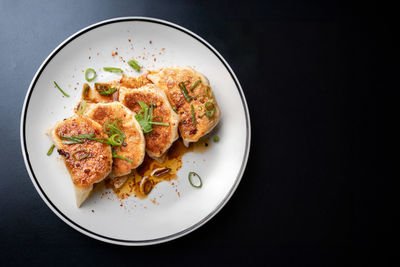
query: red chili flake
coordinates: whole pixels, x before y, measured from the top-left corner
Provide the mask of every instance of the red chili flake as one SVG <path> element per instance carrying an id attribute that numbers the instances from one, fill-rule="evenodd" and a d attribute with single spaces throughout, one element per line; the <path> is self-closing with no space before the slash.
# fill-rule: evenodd
<path id="1" fill-rule="evenodd" d="M 152 41 L 150 39 L 149 43 L 152 44 Z"/>
<path id="2" fill-rule="evenodd" d="M 131 42 L 131 39 L 128 39 L 129 42 Z"/>
<path id="3" fill-rule="evenodd" d="M 96 212 L 92 209 L 92 211 L 91 209 L 92 213 Z"/>
<path id="4" fill-rule="evenodd" d="M 156 62 L 156 58 L 154 58 L 154 62 Z"/>

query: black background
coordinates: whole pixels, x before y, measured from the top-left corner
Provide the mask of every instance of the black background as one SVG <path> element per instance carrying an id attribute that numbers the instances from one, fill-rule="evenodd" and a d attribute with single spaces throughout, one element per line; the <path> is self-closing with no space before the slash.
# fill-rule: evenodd
<path id="1" fill-rule="evenodd" d="M 119 263 L 129 265 L 263 265 L 372 265 L 377 258 L 385 266 L 398 246 L 388 246 L 393 233 L 395 208 L 391 201 L 395 188 L 391 183 L 393 159 L 384 150 L 391 147 L 393 134 L 386 134 L 383 122 L 395 114 L 398 97 L 394 68 L 394 32 L 390 25 L 396 16 L 394 7 L 368 2 L 357 3 L 326 1 L 132 1 L 0 1 L 0 75 L 1 85 L 0 108 L 0 265 L 33 264 L 71 265 L 81 263 L 88 265 L 108 265 Z M 122 247 L 96 241 L 72 229 L 54 215 L 41 199 L 31 183 L 22 159 L 19 134 L 20 115 L 24 98 L 32 78 L 41 63 L 56 46 L 73 33 L 93 23 L 118 16 L 148 16 L 169 20 L 197 33 L 213 45 L 231 65 L 241 83 L 249 105 L 252 127 L 252 143 L 248 165 L 241 183 L 231 200 L 215 218 L 191 234 L 168 243 L 147 247 Z"/>

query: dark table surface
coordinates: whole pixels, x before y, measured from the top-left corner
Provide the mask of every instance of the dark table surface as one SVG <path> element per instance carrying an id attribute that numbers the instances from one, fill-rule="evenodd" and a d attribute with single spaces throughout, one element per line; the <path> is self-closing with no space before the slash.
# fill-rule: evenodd
<path id="1" fill-rule="evenodd" d="M 208 1 L 16 1 L 0 0 L 0 74 L 1 86 L 0 109 L 0 256 L 0 265 L 49 263 L 55 265 L 122 263 L 126 264 L 203 265 L 267 264 L 278 265 L 332 265 L 362 261 L 367 264 L 384 237 L 391 236 L 393 212 L 390 200 L 395 188 L 388 185 L 391 175 L 390 168 L 381 168 L 380 162 L 389 165 L 395 161 L 380 152 L 389 139 L 378 139 L 381 127 L 381 104 L 395 112 L 396 98 L 392 96 L 394 72 L 389 63 L 394 44 L 389 20 L 393 9 L 368 3 L 361 5 L 328 1 Z M 102 20 L 121 16 L 148 16 L 169 20 L 193 31 L 207 40 L 223 55 L 235 72 L 242 85 L 250 110 L 252 125 L 252 143 L 248 165 L 242 181 L 232 199 L 215 218 L 191 234 L 172 242 L 148 247 L 121 247 L 94 240 L 72 229 L 51 212 L 36 192 L 25 169 L 20 146 L 19 127 L 22 104 L 31 79 L 42 62 L 57 45 L 69 36 L 84 27 Z"/>

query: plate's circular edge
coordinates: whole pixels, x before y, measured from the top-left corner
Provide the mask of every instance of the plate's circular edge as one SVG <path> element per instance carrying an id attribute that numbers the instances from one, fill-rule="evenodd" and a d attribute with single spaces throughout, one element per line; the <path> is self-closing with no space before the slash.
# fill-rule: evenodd
<path id="1" fill-rule="evenodd" d="M 238 186 L 244 173 L 245 168 L 247 164 L 250 149 L 251 135 L 250 115 L 245 97 L 241 86 L 236 76 L 230 66 L 217 50 L 201 37 L 187 29 L 176 24 L 163 20 L 147 17 L 131 16 L 133 17 L 121 17 L 105 20 L 91 25 L 77 32 L 70 36 L 52 51 L 49 55 L 43 62 L 39 68 L 31 82 L 28 90 L 26 94 L 21 114 L 20 130 L 21 148 L 25 165 L 32 182 L 40 196 L 46 204 L 57 216 L 71 227 L 80 232 L 90 237 L 105 242 L 120 245 L 130 246 L 149 245 L 161 243 L 173 240 L 183 236 L 197 229 L 203 225 L 216 215 L 225 205 L 229 200 Z M 25 140 L 25 123 L 27 108 L 32 92 L 38 78 L 45 67 L 58 52 L 67 44 L 84 33 L 101 26 L 112 23 L 124 22 L 125 21 L 142 21 L 160 24 L 174 28 L 181 31 L 198 40 L 215 54 L 227 69 L 234 81 L 240 95 L 245 113 L 246 121 L 246 144 L 244 156 L 241 167 L 235 182 L 229 192 L 224 199 L 216 208 L 200 221 L 186 229 L 168 236 L 149 240 L 124 240 L 103 236 L 86 229 L 74 222 L 61 212 L 47 197 L 37 180 L 34 174 L 30 163 Z"/>

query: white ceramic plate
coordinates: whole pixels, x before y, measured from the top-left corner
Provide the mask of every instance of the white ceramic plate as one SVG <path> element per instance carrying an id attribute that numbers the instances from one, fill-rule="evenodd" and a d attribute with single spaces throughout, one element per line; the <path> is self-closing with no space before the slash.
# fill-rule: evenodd
<path id="1" fill-rule="evenodd" d="M 42 64 L 33 79 L 25 99 L 21 117 L 21 144 L 26 167 L 33 183 L 41 197 L 54 213 L 73 228 L 89 236 L 106 242 L 123 245 L 140 245 L 160 243 L 180 237 L 198 228 L 210 219 L 226 204 L 238 185 L 247 162 L 250 144 L 250 120 L 246 101 L 238 80 L 229 65 L 213 47 L 200 37 L 186 29 L 172 23 L 156 19 L 140 17 L 125 17 L 104 21 L 90 26 L 74 34 L 57 47 Z M 97 82 L 118 79 L 119 75 L 101 71 L 104 66 L 121 67 L 126 74 L 134 76 L 139 75 L 119 58 L 126 60 L 136 58 L 145 69 L 177 65 L 193 67 L 208 77 L 222 112 L 222 117 L 218 127 L 209 136 L 219 135 L 220 143 L 211 143 L 211 147 L 204 154 L 188 153 L 183 157 L 183 166 L 178 173 L 178 179 L 173 185 L 168 182 L 159 183 L 152 191 L 147 199 L 143 200 L 133 197 L 121 201 L 111 192 L 105 196 L 96 191 L 80 208 L 76 208 L 72 184 L 65 166 L 56 153 L 49 157 L 45 154 L 51 145 L 51 139 L 44 133 L 57 122 L 73 114 L 73 107 L 80 97 L 82 85 L 85 81 L 83 70 L 94 67 L 98 75 Z M 203 186 L 200 190 L 190 186 L 187 177 L 188 171 L 195 171 L 200 174 L 203 180 Z M 54 80 L 72 97 L 65 98 L 53 85 Z M 118 52 L 118 56 L 110 56 L 114 52 Z"/>

